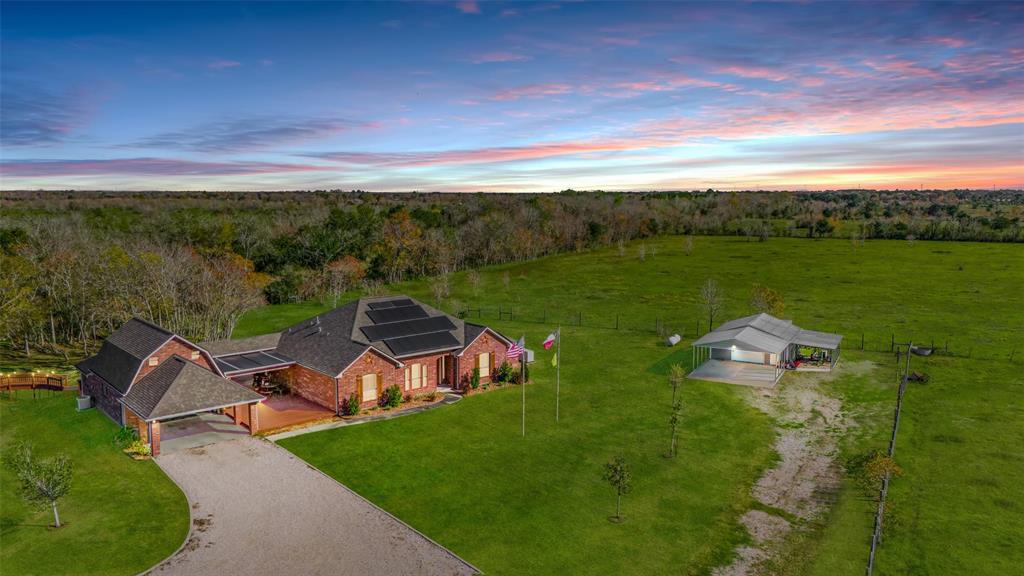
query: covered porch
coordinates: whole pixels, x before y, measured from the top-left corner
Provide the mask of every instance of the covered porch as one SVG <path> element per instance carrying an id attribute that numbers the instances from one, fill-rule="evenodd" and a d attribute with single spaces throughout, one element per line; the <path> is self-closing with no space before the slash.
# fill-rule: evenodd
<path id="1" fill-rule="evenodd" d="M 709 359 L 689 373 L 689 378 L 725 383 L 768 388 L 773 387 L 779 380 L 781 373 L 777 367 L 751 363 Z"/>

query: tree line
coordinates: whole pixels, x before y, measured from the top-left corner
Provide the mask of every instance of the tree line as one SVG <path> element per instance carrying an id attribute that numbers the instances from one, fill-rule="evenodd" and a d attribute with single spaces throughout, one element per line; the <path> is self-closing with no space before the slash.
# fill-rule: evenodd
<path id="1" fill-rule="evenodd" d="M 0 200 L 0 336 L 9 347 L 67 352 L 68 347 L 86 349 L 132 315 L 140 315 L 195 340 L 228 337 L 242 313 L 265 302 L 279 303 L 340 294 L 359 288 L 373 294 L 383 284 L 430 276 L 436 292 L 445 292 L 448 275 L 455 271 L 604 246 L 662 234 L 742 235 L 754 241 L 779 236 L 956 240 L 1024 242 L 1024 196 L 1012 191 L 658 192 L 642 193 L 578 192 L 569 190 L 554 194 L 513 194 L 371 193 L 359 191 L 257 192 L 3 192 Z"/>

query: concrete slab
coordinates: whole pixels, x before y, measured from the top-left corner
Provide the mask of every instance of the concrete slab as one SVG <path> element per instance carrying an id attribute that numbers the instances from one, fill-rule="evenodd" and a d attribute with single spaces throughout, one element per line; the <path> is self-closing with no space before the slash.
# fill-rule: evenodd
<path id="1" fill-rule="evenodd" d="M 242 426 L 234 424 L 232 419 L 226 415 L 213 413 L 205 413 L 171 421 L 162 422 L 160 428 L 160 449 L 162 454 L 202 446 L 249 435 L 249 431 Z"/>
<path id="2" fill-rule="evenodd" d="M 694 370 L 688 376 L 688 378 L 765 388 L 774 387 L 778 380 L 775 367 L 742 362 L 728 361 L 709 359 Z"/>

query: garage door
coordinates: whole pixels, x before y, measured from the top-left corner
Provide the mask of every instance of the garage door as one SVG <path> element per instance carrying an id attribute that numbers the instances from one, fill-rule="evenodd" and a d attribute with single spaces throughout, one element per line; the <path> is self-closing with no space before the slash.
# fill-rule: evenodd
<path id="1" fill-rule="evenodd" d="M 732 350 L 732 360 L 735 361 L 762 364 L 764 363 L 764 353 L 738 350 Z"/>

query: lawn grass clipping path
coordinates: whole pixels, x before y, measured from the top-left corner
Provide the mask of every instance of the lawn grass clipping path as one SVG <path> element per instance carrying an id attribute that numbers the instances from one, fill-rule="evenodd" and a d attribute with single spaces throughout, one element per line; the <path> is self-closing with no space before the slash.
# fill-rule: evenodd
<path id="1" fill-rule="evenodd" d="M 117 426 L 97 410 L 76 412 L 73 392 L 54 394 L 43 392 L 34 400 L 29 393 L 19 391 L 17 400 L 0 400 L 0 449 L 6 449 L 19 440 L 31 441 L 40 457 L 49 457 L 62 450 L 70 456 L 74 468 L 71 492 L 58 502 L 63 528 L 52 530 L 53 517 L 51 509 L 29 508 L 20 497 L 18 480 L 5 468 L 0 472 L 0 566 L 4 574 L 91 574 L 132 575 L 147 569 L 176 550 L 187 535 L 189 519 L 188 504 L 183 494 L 152 461 L 137 462 L 130 459 L 111 443 Z"/>

